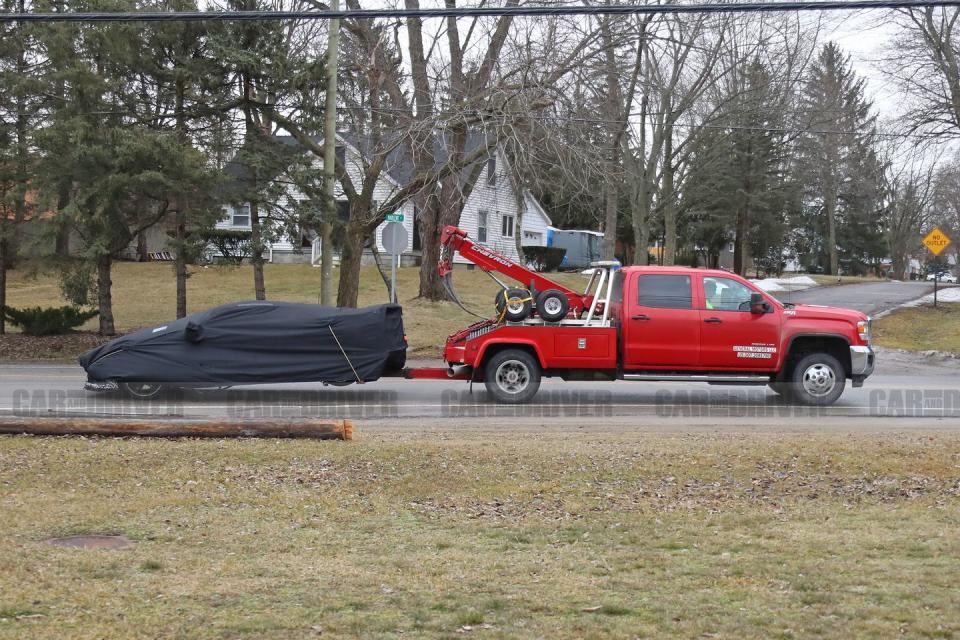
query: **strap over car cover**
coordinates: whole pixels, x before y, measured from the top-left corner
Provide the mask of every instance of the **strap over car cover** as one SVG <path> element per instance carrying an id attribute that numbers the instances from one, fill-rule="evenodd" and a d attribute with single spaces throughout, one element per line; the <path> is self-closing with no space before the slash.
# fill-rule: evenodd
<path id="1" fill-rule="evenodd" d="M 400 305 L 390 304 L 357 309 L 323 307 L 316 305 L 266 301 L 252 301 L 224 305 L 194 314 L 161 326 L 142 330 L 123 336 L 83 354 L 78 360 L 91 380 L 135 381 L 174 384 L 238 384 L 316 381 L 340 383 L 377 380 L 385 371 L 403 368 L 406 348 Z"/>

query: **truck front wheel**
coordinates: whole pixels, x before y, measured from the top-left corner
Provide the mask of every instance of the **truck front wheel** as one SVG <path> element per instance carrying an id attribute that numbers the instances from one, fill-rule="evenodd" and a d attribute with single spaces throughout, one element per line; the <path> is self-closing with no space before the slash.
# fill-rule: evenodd
<path id="1" fill-rule="evenodd" d="M 808 405 L 824 406 L 833 404 L 840 396 L 844 390 L 846 375 L 844 368 L 836 358 L 826 353 L 815 353 L 802 358 L 795 367 L 792 373 L 792 380 L 793 384 L 790 390 L 790 398 L 800 403 Z"/>
<path id="2" fill-rule="evenodd" d="M 485 385 L 487 390 L 497 402 L 515 404 L 528 402 L 538 391 L 541 379 L 541 370 L 538 362 L 529 352 L 518 349 L 508 349 L 494 354 L 488 361 L 484 370 Z"/>

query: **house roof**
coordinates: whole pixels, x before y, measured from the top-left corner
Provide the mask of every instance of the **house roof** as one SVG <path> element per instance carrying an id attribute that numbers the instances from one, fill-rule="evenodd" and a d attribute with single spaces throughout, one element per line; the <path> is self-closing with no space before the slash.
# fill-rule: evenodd
<path id="1" fill-rule="evenodd" d="M 268 180 L 273 179 L 292 163 L 298 154 L 306 152 L 293 136 L 271 136 L 262 140 L 267 144 L 264 148 L 268 153 L 268 162 L 261 173 L 259 178 Z M 416 171 L 415 167 L 416 151 L 411 139 L 397 145 L 390 151 L 384 166 L 384 171 L 390 179 L 399 185 L 407 184 L 414 178 Z M 365 160 L 370 161 L 376 153 L 376 141 L 372 136 L 351 132 L 337 132 L 338 141 L 355 149 Z M 225 167 L 225 172 L 237 183 L 249 182 L 252 172 L 248 162 L 244 162 L 242 149 Z M 433 137 L 434 168 L 438 169 L 449 161 L 449 136 L 441 134 Z M 479 131 L 469 133 L 465 147 L 465 153 L 472 153 L 486 142 L 488 134 Z M 323 136 L 313 136 L 312 140 L 319 145 L 323 144 Z M 276 162 L 269 161 L 276 158 Z"/>
<path id="2" fill-rule="evenodd" d="M 524 195 L 526 206 L 526 211 L 531 211 L 541 216 L 547 227 L 552 227 L 552 221 L 540 203 L 529 189 L 524 189 Z"/>

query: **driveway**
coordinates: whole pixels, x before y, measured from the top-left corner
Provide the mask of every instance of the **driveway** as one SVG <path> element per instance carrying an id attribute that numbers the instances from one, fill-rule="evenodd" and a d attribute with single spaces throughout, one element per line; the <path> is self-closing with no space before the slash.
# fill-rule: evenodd
<path id="1" fill-rule="evenodd" d="M 796 292 L 780 292 L 773 294 L 780 300 L 786 302 L 832 306 L 853 309 L 871 315 L 890 309 L 925 295 L 933 290 L 932 283 L 913 281 L 905 282 L 874 282 L 839 285 L 823 285 Z"/>

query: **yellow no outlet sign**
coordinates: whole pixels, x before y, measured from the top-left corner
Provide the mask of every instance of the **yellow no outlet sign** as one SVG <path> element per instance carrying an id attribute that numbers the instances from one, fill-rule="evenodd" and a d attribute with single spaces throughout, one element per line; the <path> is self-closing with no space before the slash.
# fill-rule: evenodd
<path id="1" fill-rule="evenodd" d="M 945 249 L 950 245 L 951 241 L 938 227 L 936 227 L 926 235 L 922 241 L 925 246 L 936 256 L 940 254 Z"/>

